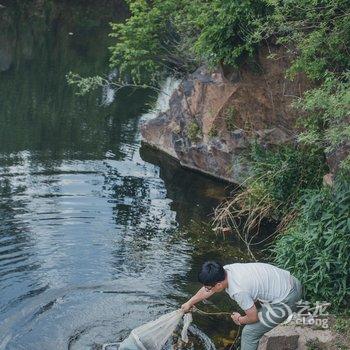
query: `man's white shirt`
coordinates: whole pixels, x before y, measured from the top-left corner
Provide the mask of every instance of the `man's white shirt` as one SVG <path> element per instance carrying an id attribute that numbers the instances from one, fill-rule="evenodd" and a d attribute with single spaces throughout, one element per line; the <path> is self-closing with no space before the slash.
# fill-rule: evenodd
<path id="1" fill-rule="evenodd" d="M 234 299 L 243 310 L 247 310 L 253 306 L 255 301 L 274 303 L 280 302 L 287 297 L 292 287 L 292 282 L 290 272 L 287 271 L 266 263 L 236 263 L 224 266 L 228 279 L 228 286 L 226 291 L 232 299 Z"/>

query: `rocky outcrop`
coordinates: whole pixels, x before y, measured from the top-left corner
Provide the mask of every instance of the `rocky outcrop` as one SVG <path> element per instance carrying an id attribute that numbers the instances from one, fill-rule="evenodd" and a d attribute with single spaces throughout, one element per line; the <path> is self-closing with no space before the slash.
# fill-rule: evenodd
<path id="1" fill-rule="evenodd" d="M 348 349 L 348 339 L 343 335 L 337 332 L 332 328 L 327 328 L 325 329 L 321 327 L 302 325 L 297 326 L 293 322 L 286 325 L 280 325 L 265 334 L 260 340 L 258 350 L 302 350 L 317 349 L 322 350 Z"/>
<path id="2" fill-rule="evenodd" d="M 236 71 L 227 71 L 223 69 L 211 72 L 204 68 L 199 69 L 180 84 L 171 96 L 168 110 L 159 114 L 156 118 L 147 121 L 140 127 L 144 142 L 176 158 L 183 166 L 197 170 L 234 183 L 242 183 L 249 173 L 249 162 L 247 158 L 247 151 L 253 141 L 267 147 L 293 141 L 295 137 L 295 124 L 296 116 L 290 105 L 291 100 L 296 96 L 300 96 L 308 86 L 307 82 L 301 75 L 292 82 L 285 79 L 285 72 L 290 64 L 282 49 L 275 48 L 275 55 L 279 59 L 272 60 L 267 58 L 270 51 L 266 48 L 260 51 L 257 65 L 253 67 L 248 66 Z"/>

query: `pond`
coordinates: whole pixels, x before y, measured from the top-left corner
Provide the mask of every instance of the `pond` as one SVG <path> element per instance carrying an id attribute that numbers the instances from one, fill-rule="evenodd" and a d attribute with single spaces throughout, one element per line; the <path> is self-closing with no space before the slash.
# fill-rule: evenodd
<path id="1" fill-rule="evenodd" d="M 97 92 L 84 97 L 76 96 L 66 82 L 65 76 L 70 70 L 86 75 L 108 74 L 109 21 L 121 21 L 128 14 L 121 1 L 73 2 L 14 1 L 4 5 L 0 10 L 0 275 L 0 349 L 101 349 L 103 345 L 123 339 L 135 327 L 177 308 L 197 290 L 196 274 L 202 261 L 211 258 L 233 263 L 246 258 L 244 252 L 234 241 L 215 236 L 209 225 L 213 209 L 227 193 L 228 185 L 182 168 L 173 160 L 141 145 L 139 130 L 140 117 L 147 111 L 155 96 L 149 91 L 123 91 L 116 96 L 110 91 Z M 223 349 L 223 338 L 234 338 L 233 325 L 230 320 L 195 315 L 190 349 Z M 234 304 L 224 295 L 216 297 L 202 308 L 208 310 L 233 310 Z"/>

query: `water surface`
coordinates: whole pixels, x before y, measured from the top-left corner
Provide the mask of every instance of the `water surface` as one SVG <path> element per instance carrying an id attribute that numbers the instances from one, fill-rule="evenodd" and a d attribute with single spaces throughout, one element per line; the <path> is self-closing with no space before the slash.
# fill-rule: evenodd
<path id="1" fill-rule="evenodd" d="M 110 91 L 100 91 L 83 98 L 75 96 L 66 83 L 65 74 L 70 70 L 89 75 L 108 73 L 108 21 L 121 21 L 126 15 L 124 7 L 118 1 L 103 1 L 102 7 L 93 2 L 45 2 L 39 6 L 35 2 L 17 1 L 1 9 L 0 54 L 0 337 L 0 349 L 101 349 L 102 345 L 124 338 L 131 329 L 178 307 L 197 289 L 196 272 L 204 259 L 217 258 L 230 262 L 243 258 L 243 253 L 231 243 L 213 235 L 208 224 L 214 207 L 225 195 L 227 185 L 183 169 L 172 160 L 152 150 L 140 147 L 139 121 L 155 98 L 150 91 L 124 91 L 116 96 Z M 196 316 L 191 349 L 211 349 L 222 344 L 220 337 L 230 337 L 231 321 L 206 318 Z M 207 309 L 232 309 L 232 304 L 225 298 L 216 297 Z"/>

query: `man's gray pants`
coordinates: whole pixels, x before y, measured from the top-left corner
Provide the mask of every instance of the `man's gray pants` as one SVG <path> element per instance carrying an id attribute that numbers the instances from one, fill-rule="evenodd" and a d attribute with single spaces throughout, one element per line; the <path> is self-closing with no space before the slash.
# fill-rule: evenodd
<path id="1" fill-rule="evenodd" d="M 302 287 L 300 282 L 296 278 L 292 277 L 293 285 L 287 297 L 281 302 L 271 304 L 263 303 L 261 309 L 259 309 L 259 321 L 255 323 L 246 325 L 244 326 L 241 337 L 241 350 L 257 350 L 259 342 L 262 336 L 273 328 L 287 319 L 296 308 L 296 303 L 302 299 Z"/>

